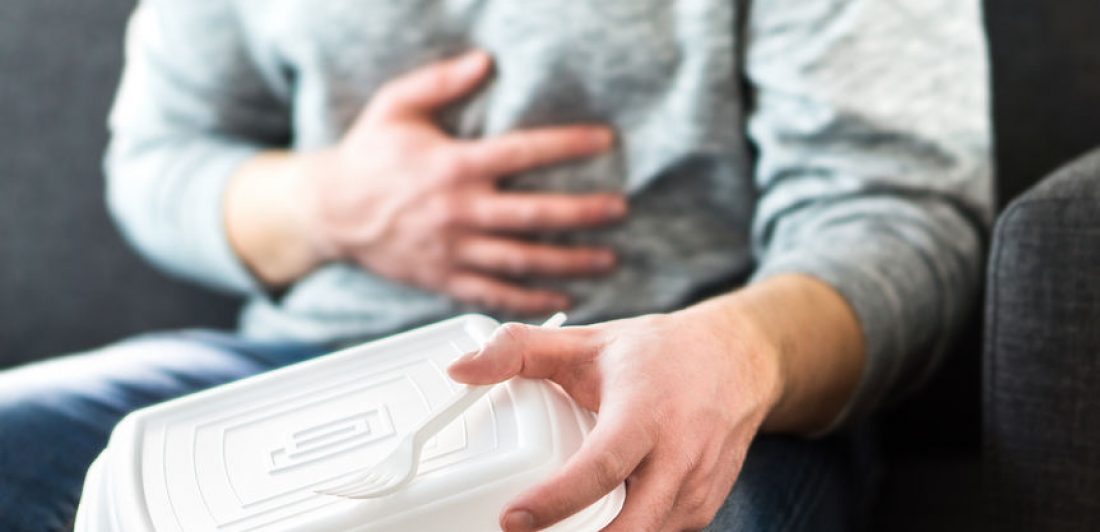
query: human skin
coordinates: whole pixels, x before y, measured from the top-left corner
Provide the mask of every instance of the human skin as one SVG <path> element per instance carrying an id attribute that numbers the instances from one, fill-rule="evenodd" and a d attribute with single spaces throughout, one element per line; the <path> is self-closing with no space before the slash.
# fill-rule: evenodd
<path id="1" fill-rule="evenodd" d="M 861 329 L 852 308 L 832 287 L 808 275 L 778 275 L 679 311 L 556 330 L 507 323 L 482 349 L 456 362 L 449 374 L 460 382 L 486 384 L 518 376 L 554 380 L 584 407 L 599 413 L 596 427 L 580 451 L 550 480 L 517 497 L 501 514 L 501 527 L 508 531 L 538 530 L 576 513 L 626 480 L 628 489 L 624 510 L 608 528 L 614 532 L 701 529 L 712 519 L 733 486 L 752 439 L 761 431 L 812 435 L 830 426 L 850 397 L 863 370 L 865 351 Z M 524 242 L 524 233 L 577 230 L 615 223 L 628 214 L 625 198 L 616 194 L 578 195 L 500 192 L 497 180 L 525 170 L 603 153 L 613 146 L 612 132 L 598 124 L 522 131 L 479 140 L 449 139 L 432 121 L 432 112 L 474 91 L 491 72 L 491 58 L 478 51 L 406 74 L 382 87 L 338 146 L 309 154 L 267 153 L 252 160 L 233 176 L 226 194 L 226 221 L 231 244 L 258 277 L 273 287 L 288 285 L 325 263 L 348 260 L 378 275 L 492 309 L 539 315 L 569 306 L 564 294 L 523 287 L 510 277 L 599 275 L 613 269 L 615 257 L 611 249 L 554 246 Z"/>
<path id="2" fill-rule="evenodd" d="M 542 529 L 584 508 L 626 481 L 628 494 L 622 512 L 606 530 L 614 532 L 697 530 L 710 523 L 733 487 L 752 440 L 760 431 L 809 435 L 828 428 L 854 390 L 864 365 L 864 344 L 854 312 L 834 289 L 813 278 L 800 275 L 780 275 L 673 313 L 649 315 L 586 326 L 554 330 L 513 323 L 500 328 L 483 348 L 456 361 L 448 372 L 456 381 L 485 385 L 518 376 L 553 380 L 583 406 L 599 414 L 593 432 L 564 468 L 546 482 L 518 496 L 502 511 L 500 525 L 508 532 Z"/>
<path id="3" fill-rule="evenodd" d="M 400 76 L 381 88 L 340 143 L 330 149 L 298 154 L 269 152 L 245 164 L 232 178 L 225 197 L 227 226 L 231 244 L 255 274 L 270 287 L 289 285 L 324 263 L 350 261 L 375 274 L 490 309 L 535 314 L 568 308 L 570 301 L 564 294 L 522 287 L 507 278 L 539 276 L 589 276 L 610 273 L 617 259 L 612 249 L 538 244 L 525 241 L 521 235 L 537 232 L 575 230 L 614 223 L 625 217 L 628 205 L 622 194 L 565 194 L 502 192 L 495 187 L 499 180 L 522 171 L 604 153 L 614 145 L 613 133 L 605 126 L 585 125 L 526 130 L 478 140 L 459 140 L 447 136 L 433 121 L 432 113 L 474 91 L 492 71 L 489 55 L 475 52 Z"/>

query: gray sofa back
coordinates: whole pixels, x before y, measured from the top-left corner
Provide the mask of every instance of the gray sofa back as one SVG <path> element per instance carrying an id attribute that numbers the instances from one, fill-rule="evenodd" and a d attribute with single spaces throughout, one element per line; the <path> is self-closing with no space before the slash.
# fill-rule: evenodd
<path id="1" fill-rule="evenodd" d="M 125 21 L 135 3 L 124 0 L 4 0 L 0 10 L 0 367 L 35 358 L 87 348 L 142 331 L 193 326 L 232 327 L 236 303 L 170 280 L 145 265 L 121 240 L 105 212 L 100 157 L 106 141 L 105 120 L 122 62 L 122 38 Z"/>
<path id="2" fill-rule="evenodd" d="M 1055 169 L 1100 144 L 1100 3 L 1095 0 L 985 0 L 987 28 L 991 40 L 998 172 L 1001 204 L 1006 206 L 1009 201 Z"/>
<path id="3" fill-rule="evenodd" d="M 984 375 L 985 472 L 989 490 L 992 529 L 1008 532 L 1090 532 L 1100 529 L 1100 395 L 1100 261 L 1100 149 L 1068 165 L 1012 203 L 998 223 L 990 261 Z"/>

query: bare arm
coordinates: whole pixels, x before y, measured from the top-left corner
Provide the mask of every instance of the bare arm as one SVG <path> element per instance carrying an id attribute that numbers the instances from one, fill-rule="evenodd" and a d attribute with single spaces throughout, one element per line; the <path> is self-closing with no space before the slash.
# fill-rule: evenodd
<path id="1" fill-rule="evenodd" d="M 861 329 L 852 308 L 835 289 L 819 280 L 805 275 L 782 275 L 747 287 L 737 292 L 712 299 L 683 312 L 696 313 L 727 324 L 717 326 L 721 330 L 737 330 L 737 323 L 747 318 L 759 332 L 761 342 L 772 352 L 778 367 L 780 385 L 774 404 L 770 409 L 761 428 L 765 431 L 811 435 L 826 429 L 847 403 L 861 376 L 864 364 L 865 350 Z"/>
<path id="2" fill-rule="evenodd" d="M 302 181 L 309 172 L 309 156 L 296 156 L 283 152 L 273 151 L 260 154 L 242 165 L 231 178 L 226 193 L 226 226 L 232 246 L 251 271 L 265 284 L 277 287 L 288 285 L 307 274 L 321 264 L 323 255 L 317 245 L 311 240 L 306 221 L 307 217 L 301 199 Z"/>
<path id="3" fill-rule="evenodd" d="M 847 402 L 861 374 L 864 357 L 861 334 L 853 312 L 835 290 L 815 279 L 799 275 L 781 275 L 672 314 L 644 316 L 588 326 L 549 330 L 518 324 L 506 324 L 481 351 L 457 362 L 450 370 L 455 379 L 470 383 L 491 383 L 517 376 L 553 379 L 585 407 L 599 412 L 599 422 L 582 449 L 551 479 L 516 498 L 502 513 L 502 527 L 509 532 L 545 528 L 596 501 L 631 475 L 632 487 L 623 511 L 607 530 L 614 531 L 699 529 L 705 527 L 732 488 L 748 447 L 759 430 L 813 434 L 827 427 Z"/>

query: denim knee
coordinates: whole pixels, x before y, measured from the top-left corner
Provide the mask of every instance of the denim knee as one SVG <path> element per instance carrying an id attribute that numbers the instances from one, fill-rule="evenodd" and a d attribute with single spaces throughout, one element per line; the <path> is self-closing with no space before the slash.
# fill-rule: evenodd
<path id="1" fill-rule="evenodd" d="M 15 532 L 70 529 L 79 499 L 86 469 L 106 444 L 110 429 L 92 420 L 72 416 L 79 408 L 60 408 L 64 405 L 75 406 L 81 399 L 70 393 L 37 388 L 34 394 L 25 389 L 0 393 L 0 423 L 4 427 L 0 434 L 0 530 Z"/>
<path id="2" fill-rule="evenodd" d="M 757 439 L 751 447 L 734 489 L 707 530 L 711 532 L 825 532 L 854 530 L 862 520 L 861 500 L 865 488 L 857 477 L 867 474 L 852 454 L 859 451 L 845 437 L 814 441 L 788 437 L 762 436 Z"/>

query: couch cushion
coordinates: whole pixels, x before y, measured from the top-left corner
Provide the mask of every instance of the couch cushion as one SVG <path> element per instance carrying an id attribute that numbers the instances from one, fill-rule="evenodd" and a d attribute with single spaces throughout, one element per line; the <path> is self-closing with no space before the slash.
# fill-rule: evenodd
<path id="1" fill-rule="evenodd" d="M 141 331 L 190 326 L 232 326 L 235 304 L 169 280 L 144 264 L 119 238 L 105 210 L 100 159 L 106 140 L 105 119 L 120 69 L 124 24 L 133 2 L 118 0 L 5 0 L 0 13 L 0 367 L 36 357 L 86 348 Z"/>
<path id="2" fill-rule="evenodd" d="M 991 514 L 1001 531 L 1090 531 L 1100 529 L 1100 361 L 1100 150 L 1065 168 L 1011 205 L 999 222 L 990 261 L 985 366 L 985 405 L 986 469 L 995 498 Z"/>

